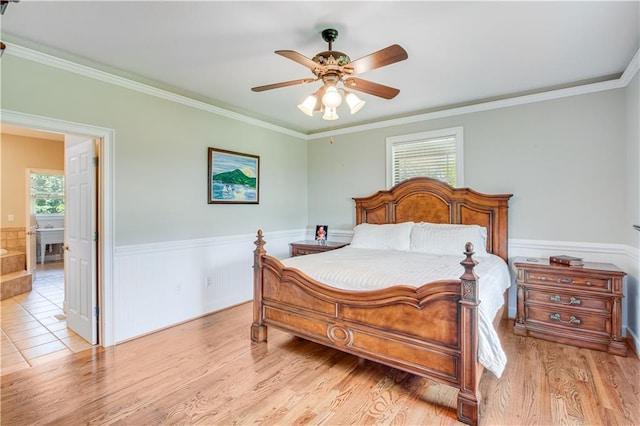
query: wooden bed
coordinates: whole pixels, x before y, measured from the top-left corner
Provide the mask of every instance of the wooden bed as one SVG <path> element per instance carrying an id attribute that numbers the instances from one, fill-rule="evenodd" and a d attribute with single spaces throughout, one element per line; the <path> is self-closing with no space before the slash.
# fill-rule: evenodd
<path id="1" fill-rule="evenodd" d="M 460 259 L 465 271 L 459 280 L 443 280 L 417 287 L 397 286 L 375 291 L 349 291 L 336 289 L 317 282 L 295 269 L 286 267 L 277 259 L 266 254 L 262 233 L 259 229 L 254 254 L 254 299 L 251 338 L 254 342 L 267 342 L 267 326 L 273 326 L 300 337 L 445 384 L 458 388 L 457 412 L 459 421 L 469 424 L 478 424 L 480 398 L 478 386 L 483 367 L 478 361 L 478 278 L 474 271 L 473 248 L 471 244 L 460 248 Z M 455 189 L 439 181 L 427 178 L 413 178 L 368 197 L 354 198 L 356 207 L 356 223 L 386 224 L 406 221 L 481 225 L 487 228 L 487 251 L 507 260 L 508 201 L 512 194 L 492 195 L 482 194 L 467 188 Z"/>

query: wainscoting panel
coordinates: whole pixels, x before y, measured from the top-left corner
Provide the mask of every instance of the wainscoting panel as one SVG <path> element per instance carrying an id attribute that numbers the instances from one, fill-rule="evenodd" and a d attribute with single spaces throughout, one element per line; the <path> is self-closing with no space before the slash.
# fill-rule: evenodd
<path id="1" fill-rule="evenodd" d="M 116 343 L 156 331 L 251 299 L 253 294 L 253 255 L 255 235 L 235 236 L 119 247 L 115 249 L 114 268 L 114 339 Z M 307 229 L 265 233 L 266 249 L 269 254 L 280 258 L 289 257 L 289 242 L 305 239 Z M 247 317 L 247 331 L 252 319 Z"/>
<path id="2" fill-rule="evenodd" d="M 114 268 L 114 342 L 117 343 L 159 330 L 251 299 L 253 292 L 253 256 L 255 233 L 235 236 L 119 247 L 115 249 Z M 582 257 L 589 261 L 614 263 L 628 273 L 624 288 L 625 296 L 623 304 L 623 333 L 628 333 L 639 349 L 638 331 L 640 327 L 638 279 L 640 266 L 638 250 L 624 245 L 510 239 L 509 244 L 510 265 L 516 257 L 546 257 L 559 254 L 564 254 Z M 267 253 L 279 258 L 289 257 L 291 242 L 313 238 L 313 229 L 300 229 L 264 233 Z M 352 230 L 330 230 L 330 240 L 349 242 L 352 236 Z M 516 311 L 516 287 L 514 282 L 509 293 L 509 316 L 514 319 Z M 252 319 L 247 317 L 248 328 Z"/>

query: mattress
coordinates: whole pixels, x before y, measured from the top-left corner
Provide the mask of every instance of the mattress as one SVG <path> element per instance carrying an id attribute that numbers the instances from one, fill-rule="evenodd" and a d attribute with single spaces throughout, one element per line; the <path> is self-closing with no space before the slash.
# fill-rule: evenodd
<path id="1" fill-rule="evenodd" d="M 397 285 L 421 286 L 427 283 L 439 280 L 458 280 L 465 270 L 459 263 L 464 259 L 464 255 L 435 255 L 418 252 L 356 248 L 348 246 L 343 248 L 316 254 L 282 259 L 284 266 L 295 268 L 317 281 L 335 288 L 353 291 L 370 291 Z M 511 283 L 508 265 L 500 257 L 489 254 L 484 256 L 473 256 L 478 263 L 474 270 L 478 276 L 479 295 L 480 303 L 478 307 L 479 329 L 478 357 L 481 364 L 499 378 L 504 370 L 507 360 L 496 331 L 493 325 L 493 319 L 504 303 L 503 293 L 510 287 Z"/>

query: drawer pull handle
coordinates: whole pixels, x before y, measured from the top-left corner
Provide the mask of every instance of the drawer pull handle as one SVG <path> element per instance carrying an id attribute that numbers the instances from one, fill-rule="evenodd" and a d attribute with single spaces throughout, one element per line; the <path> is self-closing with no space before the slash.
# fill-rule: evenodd
<path id="1" fill-rule="evenodd" d="M 561 298 L 559 295 L 555 295 L 550 297 L 550 300 L 564 305 L 579 305 L 581 304 L 581 300 L 575 297 L 571 296 L 568 302 L 562 302 Z"/>
<path id="2" fill-rule="evenodd" d="M 577 319 L 576 317 L 572 315 L 569 319 L 568 321 L 565 321 L 560 318 L 560 314 L 558 313 L 554 313 L 550 315 L 550 319 L 558 321 L 567 324 L 580 324 L 582 320 Z"/>
<path id="3" fill-rule="evenodd" d="M 569 284 L 573 283 L 573 279 L 569 278 L 559 278 L 558 281 L 558 283 L 563 284 Z"/>

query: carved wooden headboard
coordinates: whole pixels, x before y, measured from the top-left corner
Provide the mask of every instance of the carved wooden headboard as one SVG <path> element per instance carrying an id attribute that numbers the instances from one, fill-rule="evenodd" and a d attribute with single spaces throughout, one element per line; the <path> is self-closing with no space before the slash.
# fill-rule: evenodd
<path id="1" fill-rule="evenodd" d="M 402 182 L 388 190 L 382 190 L 368 197 L 354 198 L 356 206 L 356 224 L 366 223 L 381 224 L 399 223 L 408 221 L 459 224 L 476 224 L 487 228 L 487 251 L 497 255 L 508 261 L 507 249 L 508 239 L 508 201 L 512 194 L 489 195 L 480 193 L 468 188 L 454 188 L 440 181 L 424 177 L 417 177 Z"/>

